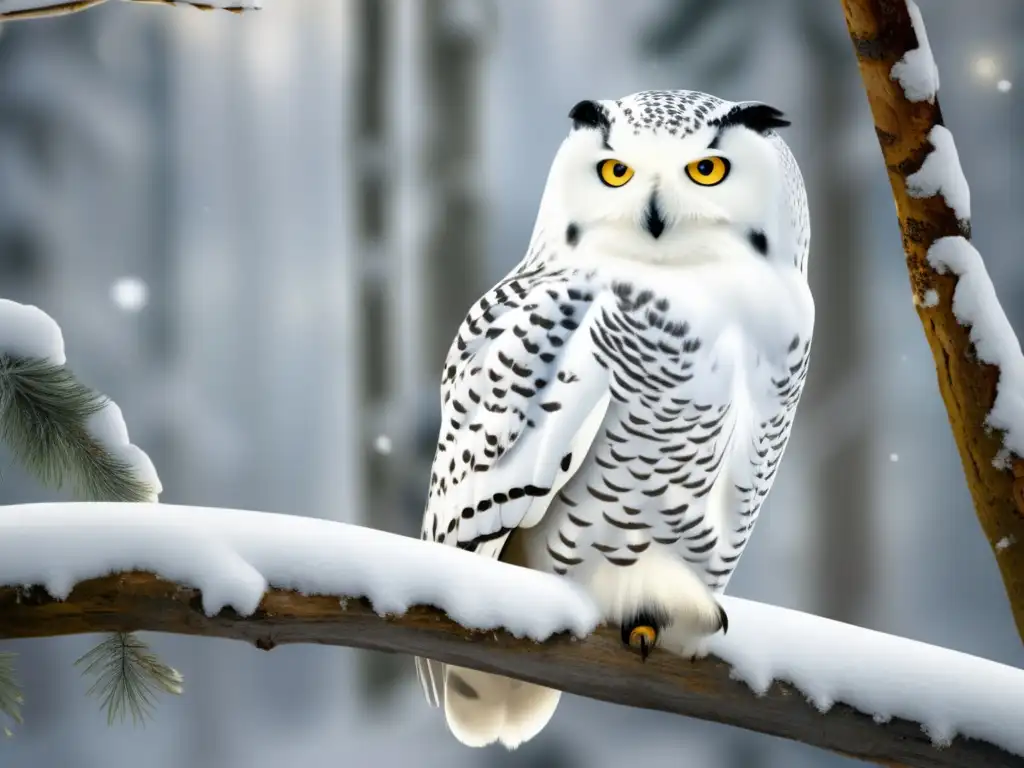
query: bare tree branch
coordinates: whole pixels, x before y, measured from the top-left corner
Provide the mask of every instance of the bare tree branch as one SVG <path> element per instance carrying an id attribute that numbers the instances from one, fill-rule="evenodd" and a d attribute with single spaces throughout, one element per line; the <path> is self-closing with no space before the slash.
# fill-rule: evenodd
<path id="1" fill-rule="evenodd" d="M 944 125 L 938 99 L 911 101 L 891 75 L 892 67 L 919 44 L 905 0 L 842 0 L 848 28 L 855 50 L 893 192 L 917 311 L 934 358 L 940 388 L 978 518 L 996 557 L 1019 634 L 1024 640 L 1024 463 L 1017 456 L 1006 462 L 996 461 L 1004 447 L 999 433 L 988 429 L 986 421 L 994 403 L 1001 370 L 979 360 L 970 338 L 970 328 L 960 324 L 953 310 L 953 295 L 959 280 L 954 274 L 938 274 L 927 261 L 928 250 L 937 239 L 947 236 L 970 237 L 970 221 L 958 219 L 941 195 L 917 198 L 908 193 L 908 177 L 919 170 L 932 149 L 928 136 L 934 127 Z M 937 301 L 922 301 L 928 291 L 936 291 Z M 1010 542 L 1021 542 L 1021 546 L 1005 546 Z"/>
<path id="2" fill-rule="evenodd" d="M 81 11 L 107 1 L 105 0 L 0 0 L 0 22 L 18 20 L 60 16 Z M 221 0 L 214 2 L 207 0 L 128 0 L 129 2 L 164 5 L 187 5 L 202 10 L 222 10 L 237 13 L 260 8 L 261 0 Z"/>
<path id="3" fill-rule="evenodd" d="M 541 644 L 499 631 L 483 633 L 464 629 L 435 608 L 419 606 L 398 617 L 381 618 L 364 599 L 303 595 L 288 590 L 270 589 L 253 615 L 243 618 L 229 608 L 210 618 L 203 612 L 200 591 L 135 571 L 80 582 L 65 601 L 54 599 L 42 587 L 0 589 L 0 638 L 27 638 L 84 633 L 146 630 L 242 640 L 265 650 L 287 643 L 312 643 L 353 647 L 420 656 L 542 684 L 590 698 L 725 723 L 794 740 L 861 759 L 892 766 L 947 768 L 971 765 L 1005 768 L 1024 766 L 1024 759 L 982 742 L 958 737 L 949 748 L 935 749 L 919 723 L 895 719 L 883 725 L 841 703 L 822 715 L 793 686 L 776 682 L 763 697 L 756 696 L 744 683 L 731 679 L 729 664 L 711 657 L 693 663 L 665 653 L 655 653 L 645 663 L 623 649 L 617 630 L 601 628 L 582 642 L 561 634 Z"/>

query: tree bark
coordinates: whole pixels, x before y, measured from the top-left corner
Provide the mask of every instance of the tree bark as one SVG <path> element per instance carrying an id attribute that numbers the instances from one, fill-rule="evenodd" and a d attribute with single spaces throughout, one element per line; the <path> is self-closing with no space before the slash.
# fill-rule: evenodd
<path id="1" fill-rule="evenodd" d="M 985 765 L 991 768 L 1022 768 L 1024 757 L 1012 755 L 989 743 L 958 737 L 949 748 L 935 749 L 918 723 L 895 719 L 883 725 L 841 703 L 821 715 L 795 687 L 776 681 L 764 696 L 757 696 L 743 683 L 730 678 L 730 665 L 712 657 L 692 663 L 666 653 L 656 653 L 643 663 L 637 655 L 623 651 L 618 629 L 601 628 L 581 642 L 563 633 L 540 644 L 501 632 L 477 632 L 462 628 L 437 609 L 420 605 L 397 617 L 379 617 L 365 600 L 332 596 L 305 596 L 289 590 L 270 589 L 253 615 L 244 618 L 227 608 L 211 618 L 203 612 L 200 592 L 145 573 L 131 572 L 80 582 L 65 600 L 56 600 L 40 587 L 0 589 L 0 638 L 11 639 L 113 631 L 155 631 L 243 640 L 265 650 L 287 643 L 316 643 L 416 655 L 551 686 L 586 697 L 725 723 L 794 740 L 860 759 L 891 766 L 950 768 L 966 765 Z"/>
<path id="2" fill-rule="evenodd" d="M 893 192 L 915 304 L 934 358 L 939 384 L 978 519 L 996 557 L 1019 634 L 1024 640 L 1024 461 L 1015 455 L 1007 468 L 995 459 L 1003 447 L 1000 433 L 990 430 L 985 422 L 994 403 L 1001 370 L 978 360 L 969 336 L 969 328 L 960 324 L 953 312 L 952 298 L 959 279 L 954 275 L 937 273 L 927 262 L 927 251 L 936 239 L 946 236 L 970 237 L 970 221 L 959 220 L 940 195 L 920 199 L 907 193 L 907 177 L 917 171 L 932 148 L 927 137 L 933 127 L 944 123 L 938 100 L 914 102 L 908 101 L 901 85 L 890 77 L 891 67 L 918 44 L 905 0 L 841 0 Z M 928 289 L 937 291 L 938 303 L 927 307 L 920 300 Z"/>

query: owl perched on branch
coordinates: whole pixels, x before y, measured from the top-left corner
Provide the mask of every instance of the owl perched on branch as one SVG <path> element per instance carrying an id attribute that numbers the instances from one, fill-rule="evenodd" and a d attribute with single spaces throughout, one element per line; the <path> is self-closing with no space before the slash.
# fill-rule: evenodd
<path id="1" fill-rule="evenodd" d="M 570 110 L 571 128 L 554 158 L 526 257 L 470 309 L 451 347 L 441 379 L 442 425 L 432 471 L 421 537 L 578 581 L 592 595 L 607 622 L 621 627 L 622 642 L 645 657 L 655 649 L 693 656 L 708 637 L 729 625 L 718 599 L 738 564 L 783 456 L 808 368 L 815 308 L 806 278 L 810 222 L 801 171 L 777 130 L 789 124 L 778 110 L 759 102 L 733 103 L 695 91 L 646 91 L 612 101 L 581 101 Z M 499 741 L 511 749 L 538 734 L 554 714 L 559 691 L 417 658 L 417 667 L 429 701 L 443 704 L 449 726 L 460 742 L 476 747 Z"/>

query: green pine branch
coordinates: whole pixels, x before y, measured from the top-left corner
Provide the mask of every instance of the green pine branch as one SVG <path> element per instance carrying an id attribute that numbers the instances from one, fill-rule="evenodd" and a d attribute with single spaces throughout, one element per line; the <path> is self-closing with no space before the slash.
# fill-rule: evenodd
<path id="1" fill-rule="evenodd" d="M 108 725 L 119 719 L 123 721 L 130 712 L 134 725 L 143 722 L 152 712 L 155 696 L 160 690 L 177 695 L 182 692 L 182 677 L 179 672 L 160 661 L 135 634 L 117 633 L 102 642 L 76 661 L 76 666 L 86 664 L 83 674 L 96 676 L 95 681 L 89 690 L 89 694 L 100 696 L 108 717 Z"/>
<path id="2" fill-rule="evenodd" d="M 0 356 L 0 435 L 18 461 L 46 485 L 60 489 L 70 480 L 74 485 L 76 494 L 87 500 L 133 502 L 147 501 L 154 497 L 153 489 L 137 476 L 131 466 L 110 454 L 87 430 L 87 421 L 105 406 L 107 398 L 81 384 L 67 368 L 44 360 Z"/>
<path id="3" fill-rule="evenodd" d="M 155 490 L 139 477 L 132 466 L 115 456 L 88 430 L 89 419 L 105 407 L 108 398 L 82 385 L 66 367 L 44 360 L 0 355 L 0 437 L 9 447 L 14 457 L 45 485 L 60 488 L 71 482 L 78 496 L 93 501 L 140 502 L 156 499 Z M 177 694 L 182 691 L 182 675 L 159 660 L 135 634 L 117 632 L 75 662 L 86 665 L 83 674 L 96 676 L 88 693 L 100 696 L 110 724 L 131 714 L 134 724 L 144 720 L 152 711 L 155 694 L 161 691 Z M 0 655 L 0 712 L 20 723 L 21 692 L 14 678 L 13 653 Z"/>

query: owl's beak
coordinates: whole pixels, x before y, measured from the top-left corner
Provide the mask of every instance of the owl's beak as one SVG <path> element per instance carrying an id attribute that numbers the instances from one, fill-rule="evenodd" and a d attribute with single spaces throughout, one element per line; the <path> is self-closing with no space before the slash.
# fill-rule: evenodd
<path id="1" fill-rule="evenodd" d="M 664 231 L 666 226 L 666 222 L 662 214 L 658 198 L 657 191 L 651 193 L 644 215 L 644 224 L 646 229 L 655 239 L 659 238 Z"/>

